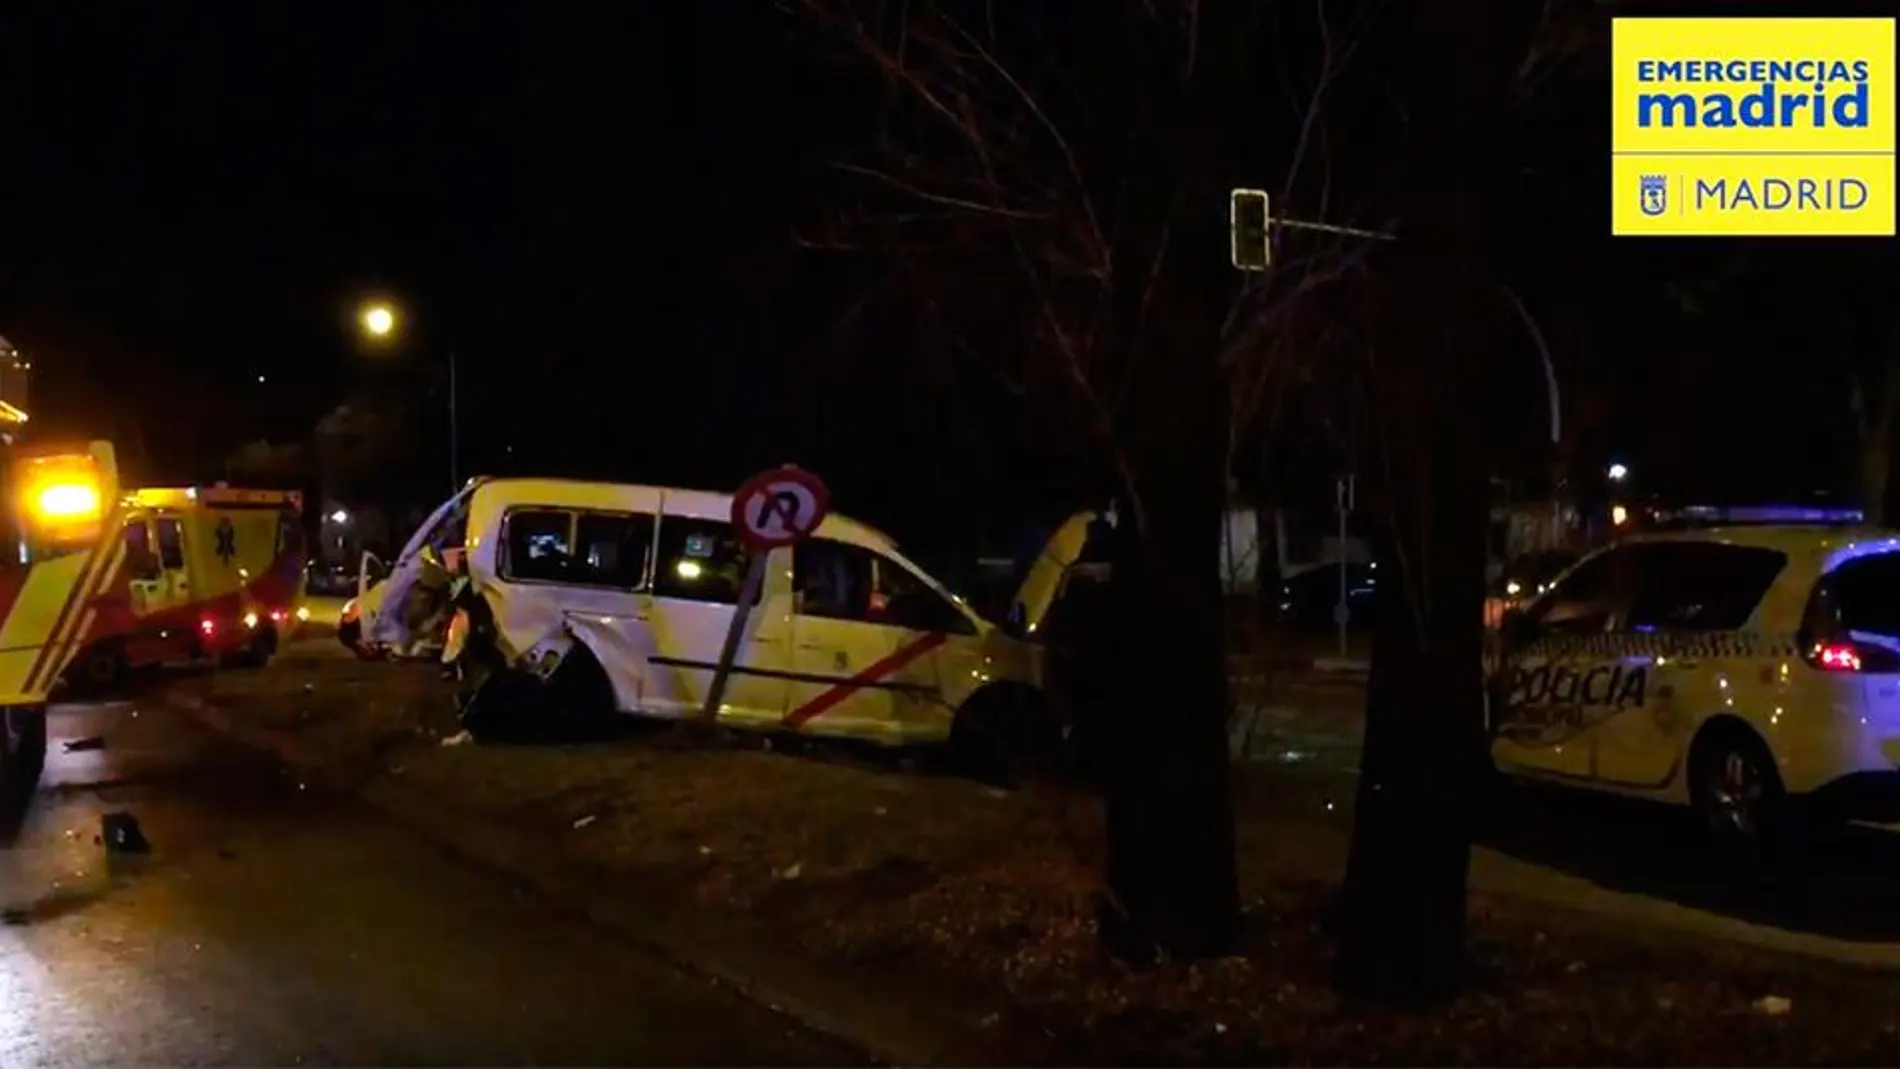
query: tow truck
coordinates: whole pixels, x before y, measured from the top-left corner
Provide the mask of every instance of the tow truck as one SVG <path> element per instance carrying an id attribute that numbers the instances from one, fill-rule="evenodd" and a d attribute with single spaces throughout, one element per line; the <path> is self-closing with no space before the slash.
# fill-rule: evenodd
<path id="1" fill-rule="evenodd" d="M 0 468 L 0 812 L 17 813 L 29 802 L 43 767 L 47 743 L 46 708 L 74 654 L 97 636 L 123 624 L 117 607 L 126 585 L 123 541 L 101 537 L 118 523 L 118 475 L 115 455 L 109 442 L 13 445 L 12 437 L 26 421 L 26 415 L 10 406 L 0 406 L 0 437 L 7 442 Z"/>
<path id="2" fill-rule="evenodd" d="M 302 496 L 295 492 L 218 487 L 147 488 L 126 492 L 120 503 L 117 540 L 109 527 L 103 537 L 122 542 L 127 578 L 115 629 L 96 634 L 75 659 L 67 674 L 75 689 L 92 694 L 111 690 L 131 670 L 184 661 L 211 660 L 225 666 L 262 666 L 309 613 L 300 603 L 303 585 Z"/>

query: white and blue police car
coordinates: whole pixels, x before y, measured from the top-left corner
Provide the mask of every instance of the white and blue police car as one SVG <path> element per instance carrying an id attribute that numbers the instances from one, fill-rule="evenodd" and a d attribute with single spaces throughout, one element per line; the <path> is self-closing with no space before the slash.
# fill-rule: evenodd
<path id="1" fill-rule="evenodd" d="M 1538 597 L 1503 621 L 1490 676 L 1491 746 L 1495 765 L 1508 777 L 1550 782 L 1693 807 L 1719 839 L 1755 843 L 1795 810 L 1879 825 L 1900 822 L 1900 533 L 1859 526 L 1859 513 L 1807 509 L 1689 510 L 1686 525 L 1625 536 L 1579 560 Z"/>

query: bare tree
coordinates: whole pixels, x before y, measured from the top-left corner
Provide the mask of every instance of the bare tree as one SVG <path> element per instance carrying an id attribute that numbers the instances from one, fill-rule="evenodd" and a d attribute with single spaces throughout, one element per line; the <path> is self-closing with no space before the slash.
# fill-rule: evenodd
<path id="1" fill-rule="evenodd" d="M 241 445 L 226 461 L 226 473 L 230 478 L 255 486 L 300 488 L 313 473 L 309 447 L 296 443 L 276 443 L 261 439 Z"/>
<path id="2" fill-rule="evenodd" d="M 1239 920 L 1225 720 L 1229 704 L 1220 585 L 1221 522 L 1236 415 L 1272 392 L 1267 368 L 1287 351 L 1274 345 L 1297 304 L 1353 271 L 1338 242 L 1308 245 L 1270 283 L 1241 290 L 1229 266 L 1224 212 L 1229 188 L 1288 165 L 1284 143 L 1264 144 L 1278 119 L 1270 45 L 1279 5 L 1160 0 L 1014 5 L 946 0 L 791 0 L 798 24 L 846 58 L 881 106 L 868 152 L 835 164 L 854 194 L 811 242 L 881 253 L 970 361 L 1031 406 L 1041 424 L 1084 444 L 1081 477 L 1117 504 L 1119 521 L 1113 560 L 1113 652 L 1100 667 L 1114 677 L 1097 715 L 1109 833 L 1102 926 L 1105 943 L 1128 958 L 1184 960 L 1230 950 Z M 1355 26 L 1333 27 L 1322 3 L 1319 93 L 1307 92 L 1283 124 L 1297 136 L 1293 175 L 1324 161 L 1319 97 L 1351 52 Z M 1325 190 L 1324 178 L 1286 187 Z"/>
<path id="3" fill-rule="evenodd" d="M 1414 7 L 1415 42 L 1399 233 L 1377 283 L 1376 340 L 1365 379 L 1373 413 L 1369 481 L 1384 522 L 1376 540 L 1384 584 L 1368 691 L 1367 724 L 1349 864 L 1339 903 L 1338 982 L 1349 995 L 1406 1003 L 1434 1002 L 1457 992 L 1463 980 L 1468 866 L 1477 790 L 1489 765 L 1483 728 L 1482 609 L 1489 457 L 1500 442 L 1480 423 L 1511 314 L 1502 292 L 1512 159 L 1500 145 L 1511 125 L 1514 91 L 1535 66 L 1526 61 L 1529 22 L 1449 0 L 1420 0 Z"/>

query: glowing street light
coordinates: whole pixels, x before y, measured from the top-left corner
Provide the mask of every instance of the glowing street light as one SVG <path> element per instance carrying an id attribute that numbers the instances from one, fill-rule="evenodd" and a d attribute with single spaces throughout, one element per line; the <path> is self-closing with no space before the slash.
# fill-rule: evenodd
<path id="1" fill-rule="evenodd" d="M 393 333 L 396 325 L 396 313 L 388 304 L 376 303 L 365 307 L 361 315 L 361 324 L 366 333 L 373 337 L 384 338 Z"/>
<path id="2" fill-rule="evenodd" d="M 456 354 L 453 344 L 447 350 L 449 447 L 449 469 L 451 492 L 459 492 L 459 429 Z M 360 324 L 365 334 L 374 341 L 385 341 L 391 338 L 397 327 L 397 311 L 392 304 L 380 300 L 363 305 L 360 315 Z"/>
<path id="3" fill-rule="evenodd" d="M 1629 470 L 1623 463 L 1617 462 L 1610 465 L 1607 472 L 1609 480 L 1613 482 L 1623 482 L 1628 478 Z"/>

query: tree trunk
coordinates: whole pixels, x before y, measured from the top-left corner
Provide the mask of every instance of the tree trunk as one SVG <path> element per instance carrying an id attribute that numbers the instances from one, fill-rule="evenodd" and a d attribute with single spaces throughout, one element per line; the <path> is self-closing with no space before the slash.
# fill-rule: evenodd
<path id="1" fill-rule="evenodd" d="M 1132 501 L 1124 502 L 1113 561 L 1117 639 L 1107 668 L 1114 682 L 1104 712 L 1104 786 L 1107 823 L 1106 899 L 1098 916 L 1104 946 L 1117 956 L 1136 963 L 1203 959 L 1231 953 L 1240 926 L 1226 720 L 1229 708 L 1221 591 L 1221 523 L 1226 500 L 1227 410 L 1217 364 L 1217 337 L 1202 344 L 1167 345 L 1142 355 L 1141 412 L 1124 441 Z"/>
<path id="2" fill-rule="evenodd" d="M 1337 910 L 1340 940 L 1336 980 L 1345 995 L 1409 1005 L 1431 1004 L 1453 996 L 1462 984 L 1473 794 L 1485 761 L 1482 703 L 1482 606 L 1488 502 L 1487 471 L 1476 413 L 1487 411 L 1476 391 L 1502 306 L 1490 298 L 1499 283 L 1490 255 L 1501 167 L 1495 143 L 1509 122 L 1504 100 L 1514 50 L 1490 11 L 1445 0 L 1417 0 L 1418 64 L 1400 241 L 1393 243 L 1380 291 L 1368 483 L 1385 522 L 1375 540 L 1384 577 L 1368 693 L 1367 724 L 1349 863 Z"/>

